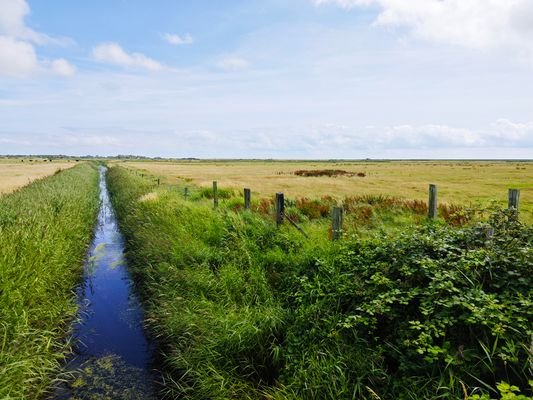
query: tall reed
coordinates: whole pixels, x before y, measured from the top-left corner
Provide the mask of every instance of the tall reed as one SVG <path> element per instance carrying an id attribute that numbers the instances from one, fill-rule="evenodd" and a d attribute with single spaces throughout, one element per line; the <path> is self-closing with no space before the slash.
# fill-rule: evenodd
<path id="1" fill-rule="evenodd" d="M 47 391 L 60 364 L 69 348 L 68 341 L 69 323 L 75 315 L 77 309 L 74 288 L 80 281 L 84 256 L 92 234 L 98 205 L 98 172 L 93 164 L 84 164 L 37 181 L 30 185 L 0 199 L 0 399 L 38 399 Z"/>

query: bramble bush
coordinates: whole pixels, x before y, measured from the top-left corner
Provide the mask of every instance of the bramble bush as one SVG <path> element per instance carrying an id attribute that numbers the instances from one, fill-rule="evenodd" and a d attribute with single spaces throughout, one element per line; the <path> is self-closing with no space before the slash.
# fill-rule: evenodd
<path id="1" fill-rule="evenodd" d="M 393 239 L 349 240 L 339 245 L 337 258 L 328 262 L 317 261 L 300 278 L 297 290 L 288 294 L 293 323 L 288 328 L 284 351 L 285 367 L 283 375 L 289 391 L 304 398 L 431 398 L 456 398 L 464 396 L 462 384 L 471 392 L 476 388 L 497 395 L 496 382 L 505 381 L 530 394 L 532 319 L 533 229 L 519 223 L 513 211 L 502 211 L 492 216 L 490 223 L 494 228 L 494 237 L 488 239 L 485 228 L 479 225 L 462 229 L 430 225 Z"/>

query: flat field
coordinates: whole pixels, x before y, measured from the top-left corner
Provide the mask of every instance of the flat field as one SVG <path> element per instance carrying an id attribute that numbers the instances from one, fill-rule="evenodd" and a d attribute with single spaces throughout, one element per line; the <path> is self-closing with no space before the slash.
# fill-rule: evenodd
<path id="1" fill-rule="evenodd" d="M 0 159 L 0 194 L 9 193 L 36 180 L 53 174 L 60 169 L 67 169 L 76 165 L 76 162 L 57 161 L 47 162 L 40 160 L 31 162 L 25 158 L 23 163 L 18 159 Z"/>
<path id="2" fill-rule="evenodd" d="M 161 178 L 163 183 L 174 183 L 186 180 L 199 186 L 210 186 L 213 180 L 217 180 L 220 187 L 231 188 L 240 190 L 244 187 L 250 187 L 255 195 L 268 198 L 278 191 L 283 191 L 288 198 L 303 197 L 316 198 L 327 195 L 339 198 L 347 196 L 370 194 L 381 194 L 409 199 L 427 200 L 428 183 L 438 184 L 439 202 L 452 203 L 466 205 L 480 203 L 485 205 L 496 199 L 500 205 L 506 205 L 508 188 L 521 188 L 521 212 L 526 213 L 533 213 L 533 161 L 524 162 L 508 161 L 362 161 L 356 162 L 292 161 L 162 161 L 158 162 L 128 161 L 122 164 L 127 167 L 142 170 Z M 321 177 L 303 177 L 293 174 L 298 170 L 323 170 L 326 169 L 339 169 L 354 173 L 364 172 L 365 177 L 351 176 Z"/>

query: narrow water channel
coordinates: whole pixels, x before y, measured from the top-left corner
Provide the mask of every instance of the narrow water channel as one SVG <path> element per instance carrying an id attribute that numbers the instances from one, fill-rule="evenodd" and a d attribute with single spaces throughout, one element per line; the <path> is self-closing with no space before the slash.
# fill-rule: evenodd
<path id="1" fill-rule="evenodd" d="M 124 255 L 124 240 L 119 230 L 114 212 L 110 201 L 105 179 L 106 167 L 100 167 L 100 195 L 101 203 L 95 235 L 85 267 L 84 281 L 78 291 L 80 310 L 80 320 L 74 328 L 75 354 L 65 369 L 73 375 L 66 384 L 58 388 L 54 397 L 56 400 L 71 399 L 156 399 L 155 391 L 156 374 L 153 368 L 153 349 L 142 328 L 143 316 L 142 308 L 132 289 L 132 283 L 126 267 Z"/>

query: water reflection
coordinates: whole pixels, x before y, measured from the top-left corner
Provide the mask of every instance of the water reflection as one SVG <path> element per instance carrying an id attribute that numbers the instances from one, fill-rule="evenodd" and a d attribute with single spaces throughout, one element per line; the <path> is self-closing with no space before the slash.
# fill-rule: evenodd
<path id="1" fill-rule="evenodd" d="M 100 195 L 101 203 L 95 235 L 86 265 L 85 281 L 78 291 L 80 302 L 80 322 L 75 325 L 75 338 L 76 342 L 75 355 L 67 367 L 72 376 L 65 385 L 57 390 L 54 399 L 155 399 L 155 373 L 152 368 L 153 362 L 153 350 L 142 329 L 143 314 L 139 302 L 132 290 L 132 284 L 126 268 L 124 257 L 124 245 L 110 201 L 105 179 L 106 168 L 100 167 Z"/>

